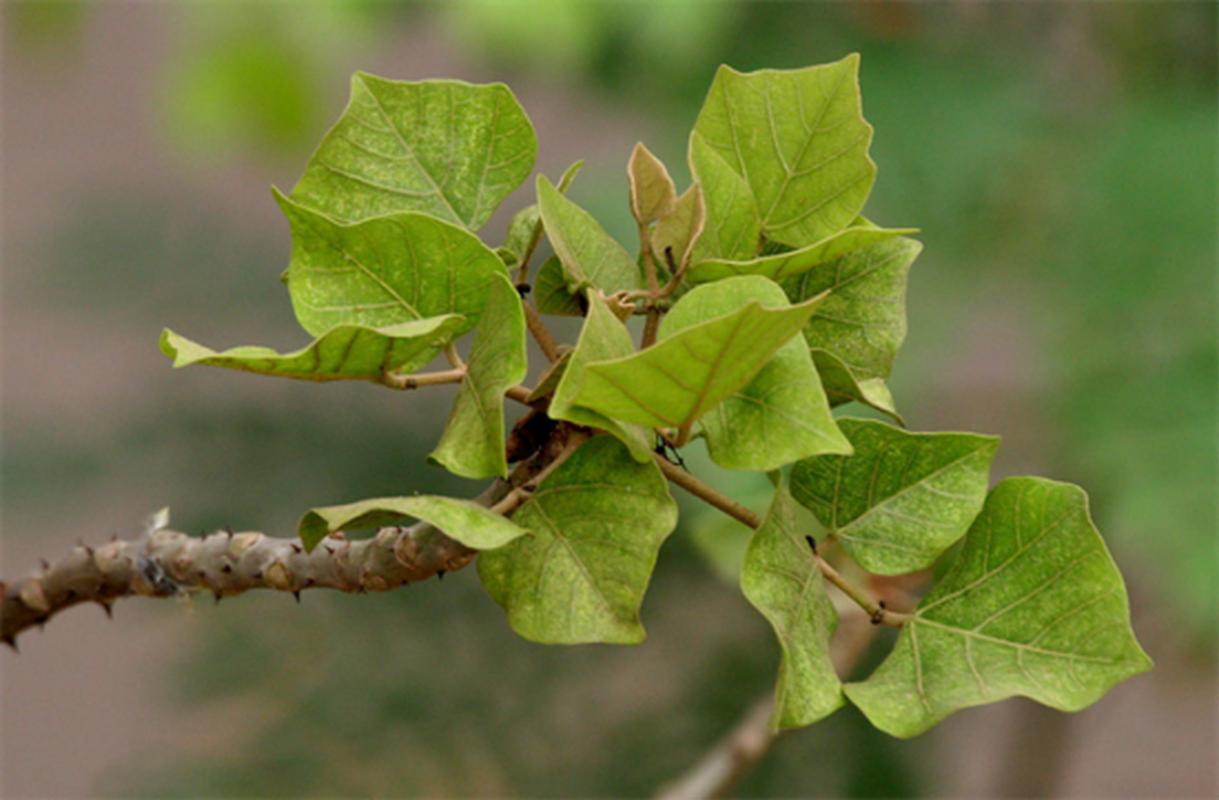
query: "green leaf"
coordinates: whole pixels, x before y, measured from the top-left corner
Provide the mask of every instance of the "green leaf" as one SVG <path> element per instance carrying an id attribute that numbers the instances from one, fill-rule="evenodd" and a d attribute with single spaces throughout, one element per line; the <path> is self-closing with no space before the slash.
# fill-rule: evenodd
<path id="1" fill-rule="evenodd" d="M 575 350 L 571 355 L 548 409 L 548 414 L 553 418 L 605 430 L 623 442 L 637 461 L 644 462 L 651 460 L 653 436 L 648 429 L 638 425 L 613 420 L 593 410 L 581 407 L 574 402 L 583 384 L 587 364 L 632 355 L 636 350 L 626 327 L 609 308 L 600 293 L 590 296 L 588 314 Z"/>
<path id="2" fill-rule="evenodd" d="M 810 348 L 828 350 L 848 367 L 858 380 L 887 379 L 906 333 L 905 301 L 907 278 L 911 265 L 923 247 L 915 240 L 899 237 L 880 241 L 783 282 L 783 286 L 793 303 L 830 291 L 830 297 L 810 322 L 804 332 Z"/>
<path id="3" fill-rule="evenodd" d="M 824 299 L 815 298 L 800 305 L 771 309 L 754 300 L 735 312 L 684 329 L 629 357 L 587 364 L 583 384 L 573 403 L 613 418 L 646 426 L 686 428 L 754 378 L 781 346 L 790 340 Z M 669 317 L 688 299 L 683 296 L 670 312 Z M 665 333 L 664 320 L 660 332 Z"/>
<path id="4" fill-rule="evenodd" d="M 779 281 L 798 275 L 875 242 L 901 235 L 916 233 L 918 229 L 882 229 L 871 225 L 848 228 L 807 247 L 778 254 L 740 261 L 712 259 L 698 263 L 688 272 L 688 279 L 695 283 L 714 281 L 737 275 L 758 275 Z"/>
<path id="5" fill-rule="evenodd" d="M 880 378 L 858 380 L 846 365 L 831 352 L 820 349 L 814 349 L 810 351 L 819 374 L 831 407 L 835 407 L 852 401 L 860 403 L 886 414 L 904 428 L 907 424 L 896 410 L 892 395 L 886 383 Z"/>
<path id="6" fill-rule="evenodd" d="M 470 501 L 437 496 L 419 496 L 370 499 L 344 505 L 313 508 L 304 514 L 298 525 L 298 532 L 306 550 L 310 551 L 327 536 L 340 530 L 389 526 L 409 517 L 430 523 L 450 537 L 473 549 L 484 550 L 501 547 L 528 533 L 525 529 L 483 506 Z"/>
<path id="7" fill-rule="evenodd" d="M 739 389 L 699 420 L 699 425 L 706 438 L 710 457 L 719 466 L 738 470 L 770 471 L 806 457 L 826 453 L 851 453 L 851 445 L 837 428 L 810 353 L 798 337 L 784 343 L 749 383 Z M 658 338 L 663 341 L 680 330 L 736 311 L 752 300 L 772 309 L 790 306 L 780 286 L 760 276 L 743 276 L 701 286 L 689 291 L 663 320 Z"/>
<path id="8" fill-rule="evenodd" d="M 707 259 L 748 259 L 756 257 L 761 240 L 762 231 L 756 202 L 747 183 L 696 131 L 690 135 L 689 158 L 691 172 L 695 180 L 701 187 L 705 219 L 701 234 L 693 240 L 691 262 L 696 264 Z"/>
<path id="9" fill-rule="evenodd" d="M 666 253 L 670 256 L 675 267 L 690 263 L 695 245 L 702 234 L 705 223 L 705 210 L 701 185 L 696 181 L 677 199 L 673 213 L 661 219 L 655 227 L 651 235 L 651 244 L 656 257 L 665 262 Z"/>
<path id="10" fill-rule="evenodd" d="M 447 314 L 462 314 L 466 320 L 458 335 L 474 327 L 480 318 L 494 277 L 506 274 L 502 261 L 473 234 L 425 214 L 399 213 L 346 225 L 304 207 L 276 192 L 276 197 L 291 225 L 293 248 L 286 279 L 298 321 L 307 332 L 317 337 L 336 325 L 352 324 L 376 328 Z"/>
<path id="11" fill-rule="evenodd" d="M 467 364 L 467 372 L 461 383 L 440 443 L 428 458 L 456 474 L 469 478 L 486 478 L 507 475 L 503 410 L 504 391 L 524 380 L 527 374 L 526 324 L 519 294 L 505 276 L 499 275 L 493 278 L 484 317 L 476 333 Z"/>
<path id="12" fill-rule="evenodd" d="M 916 736 L 957 710 L 1020 695 L 1063 711 L 1077 711 L 1093 703 L 1120 681 L 1151 668 L 1152 662 L 1140 648 L 1131 629 L 1127 596 L 1122 578 L 1089 516 L 1086 494 L 1078 487 L 1036 477 L 1003 480 L 991 493 L 982 512 L 966 536 L 964 548 L 950 572 L 921 603 L 904 628 L 892 653 L 866 681 L 845 686 L 846 694 L 878 728 L 898 737 Z"/>
<path id="13" fill-rule="evenodd" d="M 558 256 L 551 256 L 540 267 L 534 280 L 532 292 L 538 311 L 545 314 L 565 316 L 583 316 L 587 302 L 581 295 L 571 293 L 567 286 L 567 277 Z"/>
<path id="14" fill-rule="evenodd" d="M 448 80 L 405 82 L 387 80 L 363 73 L 353 75 L 350 102 L 334 128 L 326 135 L 292 194 L 293 201 L 342 221 L 353 222 L 403 211 L 423 213 L 472 231 L 481 227 L 507 195 L 517 188 L 532 171 L 537 151 L 537 139 L 529 119 L 507 87 L 501 84 L 477 85 Z"/>
<path id="15" fill-rule="evenodd" d="M 162 334 L 160 345 L 162 352 L 174 359 L 173 368 L 202 364 L 274 376 L 316 381 L 360 379 L 378 382 L 385 376 L 395 373 L 409 374 L 429 363 L 463 323 L 464 319 L 456 314 L 408 322 L 377 329 L 351 325 L 332 328 L 305 348 L 288 354 L 280 354 L 269 348 L 257 346 L 242 346 L 218 353 L 166 329 Z"/>
<path id="16" fill-rule="evenodd" d="M 571 294 L 581 293 L 592 287 L 600 289 L 608 295 L 621 290 L 642 288 L 642 280 L 639 268 L 634 260 L 601 226 L 589 213 L 566 198 L 540 174 L 537 181 L 539 207 L 546 232 L 563 267 L 566 287 Z"/>
<path id="17" fill-rule="evenodd" d="M 677 522 L 677 509 L 662 475 L 653 462 L 638 464 L 615 438 L 596 435 L 542 482 L 530 500 L 516 512 L 512 520 L 534 534 L 479 556 L 478 571 L 485 588 L 504 609 L 515 632 L 528 640 L 545 643 L 638 643 L 646 637 L 638 613 L 661 545 Z"/>
<path id="18" fill-rule="evenodd" d="M 876 167 L 868 155 L 873 129 L 862 117 L 858 81 L 858 54 L 832 64 L 795 70 L 763 70 L 746 75 L 721 65 L 694 128 L 748 183 L 756 200 L 765 237 L 798 248 L 817 242 L 848 226 L 862 211 L 875 177 Z"/>
<path id="19" fill-rule="evenodd" d="M 646 226 L 673 213 L 676 206 L 676 188 L 664 164 L 640 142 L 634 147 L 628 166 L 629 190 L 630 205 L 633 215 L 639 224 Z"/>
<path id="20" fill-rule="evenodd" d="M 767 517 L 749 542 L 741 575 L 741 587 L 746 597 L 770 622 L 783 649 L 777 684 L 775 706 L 769 723 L 774 730 L 807 726 L 829 715 L 844 703 L 842 686 L 831 662 L 829 647 L 838 623 L 837 612 L 826 592 L 823 578 L 810 548 L 798 529 L 795 504 L 786 489 L 779 485 Z"/>
<path id="21" fill-rule="evenodd" d="M 916 571 L 931 565 L 945 550 L 963 536 L 980 511 L 986 495 L 989 468 L 999 444 L 998 437 L 953 433 L 908 433 L 881 422 L 844 418 L 838 424 L 856 450 L 853 456 L 819 456 L 796 463 L 791 475 L 792 491 L 863 568 L 876 574 L 893 575 Z"/>

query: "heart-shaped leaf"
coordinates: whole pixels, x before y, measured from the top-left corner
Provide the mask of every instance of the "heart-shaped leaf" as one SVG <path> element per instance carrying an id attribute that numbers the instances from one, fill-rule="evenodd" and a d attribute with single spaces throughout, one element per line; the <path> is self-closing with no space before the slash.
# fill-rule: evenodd
<path id="1" fill-rule="evenodd" d="M 507 87 L 501 84 L 475 85 L 446 79 L 417 82 L 393 81 L 358 72 L 352 77 L 350 102 L 335 127 L 326 135 L 291 195 L 295 202 L 341 221 L 352 222 L 403 211 L 424 213 L 471 231 L 481 227 L 507 195 L 517 188 L 532 171 L 537 151 L 537 139 L 528 117 Z"/>
<path id="2" fill-rule="evenodd" d="M 545 230 L 564 269 L 568 291 L 573 294 L 585 292 L 590 288 L 598 288 L 608 295 L 621 290 L 642 288 L 642 280 L 639 268 L 635 261 L 602 227 L 589 213 L 565 197 L 543 176 L 539 174 L 537 182 L 538 203 Z"/>
<path id="3" fill-rule="evenodd" d="M 646 635 L 637 615 L 661 545 L 676 523 L 678 511 L 662 474 L 653 462 L 637 463 L 615 438 L 602 435 L 590 439 L 543 481 L 529 501 L 514 514 L 513 522 L 533 533 L 499 549 L 481 553 L 478 564 L 479 575 L 487 591 L 506 610 L 512 628 L 525 639 L 545 643 L 639 643 Z"/>
<path id="4" fill-rule="evenodd" d="M 813 514 L 864 569 L 877 574 L 893 575 L 916 571 L 932 564 L 945 550 L 963 536 L 980 511 L 986 495 L 989 467 L 999 444 L 998 437 L 953 433 L 908 433 L 881 422 L 846 418 L 838 424 L 855 449 L 854 456 L 817 456 L 797 463 L 791 473 L 792 493 Z"/>
<path id="5" fill-rule="evenodd" d="M 873 226 L 858 226 L 845 229 L 809 246 L 779 254 L 739 261 L 712 259 L 697 263 L 688 273 L 689 280 L 696 283 L 719 280 L 736 275 L 761 275 L 777 282 L 798 275 L 875 242 L 901 235 L 916 233 L 918 229 L 884 229 Z"/>
<path id="6" fill-rule="evenodd" d="M 1140 648 L 1131 629 L 1127 595 L 1122 578 L 1090 518 L 1085 493 L 1076 486 L 1023 476 L 1002 481 L 991 493 L 982 512 L 966 536 L 964 548 L 950 571 L 923 601 L 903 629 L 892 653 L 866 681 L 846 685 L 846 694 L 878 728 L 898 737 L 916 736 L 957 710 L 1022 695 L 1062 711 L 1077 711 L 1095 702 L 1117 683 L 1151 668 L 1152 662 Z"/>
<path id="7" fill-rule="evenodd" d="M 820 241 L 849 225 L 861 212 L 875 179 L 876 167 L 868 155 L 873 129 L 862 117 L 858 81 L 859 55 L 854 54 L 836 63 L 796 70 L 766 70 L 745 74 L 720 66 L 694 129 L 748 183 L 756 200 L 765 237 L 798 248 Z"/>
<path id="8" fill-rule="evenodd" d="M 880 241 L 783 282 L 783 286 L 793 303 L 830 291 L 831 295 L 803 332 L 810 348 L 827 350 L 844 363 L 858 380 L 887 379 L 906 333 L 905 295 L 909 269 L 923 247 L 918 241 L 900 237 Z"/>
<path id="9" fill-rule="evenodd" d="M 298 525 L 298 533 L 307 551 L 312 551 L 315 546 L 333 532 L 341 530 L 388 526 L 407 518 L 423 520 L 441 530 L 448 536 L 473 549 L 484 550 L 501 547 L 529 532 L 483 506 L 470 501 L 437 496 L 417 496 L 368 499 L 351 504 L 313 508 L 304 514 Z"/>
<path id="10" fill-rule="evenodd" d="M 646 426 L 686 428 L 754 378 L 775 352 L 796 334 L 792 333 L 805 323 L 823 300 L 815 298 L 799 305 L 771 309 L 754 300 L 734 312 L 681 330 L 631 357 L 587 364 L 583 383 L 573 403 L 599 412 L 611 418 Z M 688 295 L 676 303 L 671 315 L 688 299 Z"/>
<path id="11" fill-rule="evenodd" d="M 445 315 L 374 329 L 351 324 L 332 328 L 305 348 L 288 354 L 280 354 L 269 348 L 257 346 L 237 347 L 218 353 L 168 330 L 163 331 L 160 344 L 162 352 L 174 359 L 174 368 L 202 364 L 274 376 L 316 381 L 359 379 L 376 382 L 393 373 L 410 374 L 433 359 L 444 345 L 464 324 L 463 318 L 456 315 Z"/>
<path id="12" fill-rule="evenodd" d="M 286 279 L 298 321 L 309 334 L 318 336 L 336 325 L 353 324 L 376 328 L 446 314 L 460 314 L 466 318 L 460 334 L 474 327 L 481 316 L 493 278 L 507 273 L 501 260 L 475 236 L 465 230 L 425 214 L 399 213 L 346 225 L 304 207 L 276 192 L 276 198 L 290 222 L 293 243 L 291 260 Z"/>
<path id="13" fill-rule="evenodd" d="M 456 474 L 469 478 L 486 478 L 507 475 L 503 410 L 504 392 L 524 379 L 527 373 L 526 326 L 520 295 L 504 275 L 495 275 L 492 280 L 485 312 L 471 347 L 466 374 L 461 383 L 440 443 L 428 458 Z"/>
<path id="14" fill-rule="evenodd" d="M 775 730 L 807 726 L 827 716 L 844 703 L 842 687 L 830 660 L 829 645 L 838 624 L 837 612 L 826 592 L 823 578 L 809 547 L 798 529 L 795 504 L 785 487 L 779 486 L 764 523 L 753 535 L 746 551 L 741 577 L 741 586 L 746 598 L 768 619 L 783 649 L 770 725 Z"/>
<path id="15" fill-rule="evenodd" d="M 851 446 L 836 425 L 807 347 L 798 337 L 784 343 L 750 382 L 736 391 L 698 421 L 712 460 L 722 467 L 741 470 L 770 471 L 809 456 L 826 453 L 850 454 Z M 663 320 L 658 338 L 662 341 L 693 325 L 731 313 L 753 300 L 770 309 L 790 306 L 782 289 L 776 283 L 758 276 L 743 276 L 697 287 L 687 293 Z"/>
<path id="16" fill-rule="evenodd" d="M 575 350 L 567 361 L 567 365 L 549 406 L 548 413 L 552 418 L 605 430 L 622 441 L 637 461 L 643 462 L 651 460 L 651 431 L 641 426 L 611 419 L 593 410 L 578 406 L 574 402 L 583 384 L 586 365 L 591 362 L 603 361 L 631 355 L 635 352 L 634 344 L 626 327 L 607 306 L 601 293 L 590 295 L 588 313 Z"/>

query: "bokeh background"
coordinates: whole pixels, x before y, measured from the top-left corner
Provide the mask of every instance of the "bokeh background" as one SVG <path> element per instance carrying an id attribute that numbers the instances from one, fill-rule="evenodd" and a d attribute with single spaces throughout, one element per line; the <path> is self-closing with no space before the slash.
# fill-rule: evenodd
<path id="1" fill-rule="evenodd" d="M 624 162 L 638 139 L 668 162 L 683 189 L 685 140 L 718 63 L 742 69 L 800 67 L 861 52 L 864 113 L 877 129 L 872 153 L 881 168 L 867 214 L 882 225 L 920 227 L 926 248 L 911 274 L 908 339 L 891 385 L 913 430 L 968 430 L 1004 436 L 993 476 L 1040 474 L 1085 485 L 1098 523 L 1128 579 L 1137 633 L 1158 664 L 1080 715 L 1060 715 L 1021 700 L 958 714 L 922 738 L 904 743 L 874 732 L 850 709 L 781 742 L 738 790 L 748 796 L 1008 796 L 1215 797 L 1216 779 L 1217 197 L 1216 6 L 1210 3 L 524 2 L 4 3 L 2 82 L 2 575 L 16 576 L 84 541 L 135 535 L 148 512 L 169 504 L 178 530 L 234 528 L 290 535 L 303 508 L 413 490 L 474 494 L 479 488 L 424 465 L 450 399 L 446 393 L 403 395 L 365 386 L 296 384 L 201 368 L 174 373 L 156 346 L 162 326 L 213 346 L 305 344 L 278 276 L 288 263 L 289 237 L 268 187 L 292 188 L 316 142 L 345 105 L 349 75 L 358 68 L 396 79 L 447 77 L 509 83 L 540 135 L 539 169 L 553 178 L 578 157 L 587 160 L 571 194 L 631 243 Z M 470 570 L 386 596 L 247 596 L 220 605 L 123 601 L 109 623 L 95 606 L 71 611 L 0 657 L 0 793 L 5 797 L 628 796 L 649 794 L 684 771 L 772 684 L 779 654 L 770 631 L 711 560 L 692 516 L 666 545 L 643 612 L 650 640 L 638 648 L 545 648 L 517 640 Z M 507 223 L 503 213 L 483 231 L 494 247 Z M 508 200 L 509 212 L 531 201 L 525 188 Z"/>

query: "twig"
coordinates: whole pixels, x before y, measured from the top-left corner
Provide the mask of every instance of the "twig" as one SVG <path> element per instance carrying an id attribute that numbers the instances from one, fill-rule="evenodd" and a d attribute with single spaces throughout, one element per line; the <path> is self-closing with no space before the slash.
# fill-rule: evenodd
<path id="1" fill-rule="evenodd" d="M 382 383 L 391 388 L 403 390 L 413 390 L 424 386 L 456 383 L 460 383 L 467 373 L 467 369 L 464 365 L 449 370 L 411 375 L 387 374 L 382 377 Z"/>
<path id="2" fill-rule="evenodd" d="M 527 328 L 549 361 L 553 363 L 558 360 L 560 354 L 556 342 L 536 310 L 530 302 L 522 301 L 526 320 Z"/>

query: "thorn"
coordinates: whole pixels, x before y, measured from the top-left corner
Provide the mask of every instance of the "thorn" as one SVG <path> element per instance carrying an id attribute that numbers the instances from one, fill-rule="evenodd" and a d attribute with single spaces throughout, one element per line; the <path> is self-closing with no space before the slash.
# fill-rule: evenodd
<path id="1" fill-rule="evenodd" d="M 214 594 L 214 605 L 219 605 L 222 599 L 222 595 L 216 591 Z"/>
<path id="2" fill-rule="evenodd" d="M 12 648 L 14 652 L 19 654 L 19 649 L 16 642 L 15 637 L 11 635 L 7 635 L 0 639 L 5 644 Z"/>
<path id="3" fill-rule="evenodd" d="M 301 594 L 300 590 L 294 590 L 293 594 L 298 605 L 301 601 Z"/>
<path id="4" fill-rule="evenodd" d="M 294 542 L 290 545 L 294 553 L 299 554 L 303 552 L 303 547 L 299 544 Z"/>
<path id="5" fill-rule="evenodd" d="M 112 604 L 102 600 L 95 601 L 102 607 L 106 614 L 107 618 L 112 620 L 113 618 Z"/>
<path id="6" fill-rule="evenodd" d="M 333 555 L 335 551 L 328 545 L 323 544 L 323 546 L 326 551 L 329 555 Z"/>
<path id="7" fill-rule="evenodd" d="M 806 535 L 805 538 L 814 556 L 816 556 L 818 552 L 817 549 L 817 545 L 815 539 L 810 535 Z"/>
<path id="8" fill-rule="evenodd" d="M 89 546 L 83 542 L 83 539 L 78 538 L 77 542 L 77 546 L 85 550 L 88 555 L 91 556 L 94 554 L 94 550 Z"/>
<path id="9" fill-rule="evenodd" d="M 40 563 L 44 572 L 49 571 L 50 567 L 49 562 L 45 558 L 41 558 Z"/>
<path id="10" fill-rule="evenodd" d="M 227 563 L 224 563 L 221 568 L 221 571 L 225 573 L 231 573 L 233 569 L 231 565 Z"/>
<path id="11" fill-rule="evenodd" d="M 444 575 L 446 574 L 446 570 L 440 569 L 442 570 L 437 570 L 437 576 L 438 580 L 443 580 Z"/>
<path id="12" fill-rule="evenodd" d="M 117 534 L 112 534 L 110 540 L 112 543 L 118 541 L 118 537 Z"/>
<path id="13" fill-rule="evenodd" d="M 232 530 L 230 526 L 225 526 L 224 531 L 226 535 L 230 538 L 234 535 Z"/>
<path id="14" fill-rule="evenodd" d="M 34 621 L 39 626 L 40 632 L 45 632 L 45 627 L 46 623 L 49 619 L 49 615 L 45 615 Z"/>

